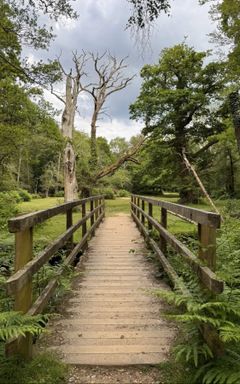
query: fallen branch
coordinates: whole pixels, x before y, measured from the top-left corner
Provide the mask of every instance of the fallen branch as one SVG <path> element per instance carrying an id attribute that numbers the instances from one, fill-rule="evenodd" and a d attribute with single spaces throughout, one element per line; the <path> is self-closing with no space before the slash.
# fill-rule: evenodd
<path id="1" fill-rule="evenodd" d="M 139 150 L 148 137 L 146 137 L 142 136 L 136 145 L 131 148 L 121 157 L 114 163 L 104 168 L 100 171 L 94 176 L 94 182 L 106 176 L 112 175 L 115 171 L 119 169 L 125 162 L 130 161 L 135 162 L 133 163 L 137 163 L 139 162 L 132 157 L 139 151 Z"/>
<path id="2" fill-rule="evenodd" d="M 184 162 L 185 162 L 187 169 L 192 172 L 201 190 L 208 201 L 213 208 L 216 213 L 220 214 L 219 210 L 218 210 L 213 201 L 206 190 L 194 167 L 191 164 L 188 159 L 185 152 L 185 149 L 183 149 L 182 153 Z"/>

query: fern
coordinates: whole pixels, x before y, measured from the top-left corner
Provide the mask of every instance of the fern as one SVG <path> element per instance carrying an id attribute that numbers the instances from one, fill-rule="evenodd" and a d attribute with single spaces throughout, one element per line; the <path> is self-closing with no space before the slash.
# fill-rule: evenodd
<path id="1" fill-rule="evenodd" d="M 194 379 L 194 383 L 199 383 L 200 378 L 202 384 L 240 384 L 240 355 L 231 351 L 232 350 L 227 350 L 227 354 L 223 358 L 213 361 L 202 366 L 197 372 Z"/>
<path id="2" fill-rule="evenodd" d="M 25 336 L 27 332 L 33 335 L 38 335 L 43 332 L 43 328 L 47 320 L 47 316 L 37 315 L 39 316 L 33 316 L 23 315 L 18 312 L 10 311 L 12 312 L 4 312 L 0 313 L 0 340 L 4 341 L 13 338 L 20 336 Z"/>
<path id="3" fill-rule="evenodd" d="M 199 361 L 202 360 L 206 361 L 210 358 L 214 358 L 212 352 L 206 343 L 202 344 L 198 341 L 194 342 L 187 345 L 178 345 L 175 349 L 176 361 L 180 361 L 183 360 L 187 362 L 191 362 L 194 363 L 194 366 L 197 367 L 199 366 Z"/>

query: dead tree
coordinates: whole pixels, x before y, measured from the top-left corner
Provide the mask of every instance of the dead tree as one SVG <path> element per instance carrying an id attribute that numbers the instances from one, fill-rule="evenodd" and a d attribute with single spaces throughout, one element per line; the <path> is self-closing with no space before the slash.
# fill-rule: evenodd
<path id="1" fill-rule="evenodd" d="M 91 53 L 89 53 L 89 58 L 93 64 L 95 75 L 97 75 L 97 80 L 85 86 L 80 80 L 81 89 L 89 94 L 93 101 L 93 111 L 91 121 L 91 158 L 90 163 L 91 167 L 91 171 L 95 171 L 97 164 L 97 144 L 96 140 L 97 132 L 97 122 L 100 116 L 104 112 L 103 108 L 106 101 L 110 95 L 123 89 L 130 83 L 134 76 L 126 77 L 122 74 L 127 67 L 125 63 L 126 57 L 120 60 L 106 52 L 102 55 Z"/>
<path id="2" fill-rule="evenodd" d="M 60 69 L 65 80 L 65 95 L 62 97 L 51 88 L 51 92 L 60 100 L 64 103 L 64 109 L 62 114 L 61 125 L 62 134 L 65 140 L 65 147 L 63 156 L 64 168 L 64 196 L 65 202 L 75 200 L 78 196 L 78 186 L 76 176 L 76 159 L 73 144 L 73 137 L 75 114 L 76 114 L 78 98 L 79 94 L 82 90 L 80 83 L 81 78 L 86 75 L 84 70 L 87 59 L 85 53 L 78 55 L 77 53 L 73 53 L 73 57 L 74 69 L 67 73 L 64 69 L 59 60 L 58 60 Z"/>

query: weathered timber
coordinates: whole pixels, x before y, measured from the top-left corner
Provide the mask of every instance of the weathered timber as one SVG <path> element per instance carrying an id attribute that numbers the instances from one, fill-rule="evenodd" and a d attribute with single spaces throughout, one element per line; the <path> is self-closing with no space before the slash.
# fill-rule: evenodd
<path id="1" fill-rule="evenodd" d="M 193 221 L 197 223 L 203 224 L 217 228 L 220 228 L 221 221 L 221 217 L 217 214 L 212 212 L 200 210 L 195 208 L 187 207 L 182 205 L 169 202 L 165 201 L 161 201 L 149 198 L 142 196 L 134 195 L 135 197 L 140 198 L 140 199 L 152 204 L 152 205 L 161 207 L 173 213 L 175 213 Z"/>
<path id="2" fill-rule="evenodd" d="M 49 260 L 51 256 L 61 248 L 71 237 L 75 231 L 93 215 L 100 209 L 98 205 L 96 208 L 83 218 L 71 227 L 62 235 L 44 250 L 35 258 L 29 262 L 25 264 L 23 268 L 22 268 L 7 280 L 7 285 L 8 293 L 11 294 L 20 289 L 25 285 L 27 281 L 30 281 L 33 275 Z"/>
<path id="3" fill-rule="evenodd" d="M 158 230 L 162 237 L 164 237 L 167 242 L 179 253 L 183 256 L 186 262 L 191 266 L 192 270 L 196 273 L 200 280 L 211 292 L 215 293 L 219 293 L 223 292 L 224 286 L 224 282 L 220 280 L 216 277 L 215 273 L 211 271 L 208 267 L 202 266 L 196 256 L 183 244 L 173 235 L 166 230 L 161 224 L 151 217 L 140 208 L 135 205 L 139 212 L 145 215 L 146 219 Z"/>
<path id="4" fill-rule="evenodd" d="M 33 253 L 33 233 L 32 228 L 30 228 L 15 234 L 15 271 L 18 273 L 17 271 L 21 270 L 22 267 L 32 259 Z M 15 296 L 15 302 L 14 309 L 19 312 L 26 313 L 31 306 L 32 302 L 32 281 L 25 281 L 25 283 L 20 287 L 18 292 Z M 32 337 L 30 334 L 26 334 L 26 336 L 21 341 L 17 338 L 15 347 L 17 352 L 24 357 L 28 359 L 32 357 Z"/>
<path id="5" fill-rule="evenodd" d="M 66 215 L 66 229 L 68 230 L 73 224 L 73 215 L 72 208 L 71 208 L 67 210 Z M 73 244 L 73 236 L 70 236 L 69 241 L 68 239 L 68 244 L 69 248 L 71 248 Z"/>
<path id="6" fill-rule="evenodd" d="M 173 284 L 174 288 L 182 292 L 183 295 L 189 296 L 190 294 L 189 292 L 182 282 L 172 266 L 158 246 L 156 242 L 152 239 L 150 238 L 147 230 L 134 213 L 133 212 L 133 217 L 141 232 L 142 232 L 148 243 L 151 247 L 157 256 L 166 273 Z"/>
<path id="7" fill-rule="evenodd" d="M 103 196 L 95 196 L 63 204 L 56 207 L 50 208 L 46 210 L 43 210 L 19 216 L 9 220 L 8 223 L 9 231 L 14 232 L 23 231 L 23 230 L 34 226 L 41 223 L 50 218 L 62 213 L 66 213 L 70 209 L 71 209 L 80 205 L 84 202 L 93 201 Z"/>
<path id="8" fill-rule="evenodd" d="M 161 224 L 166 230 L 167 226 L 167 211 L 166 209 L 162 207 L 161 210 Z M 166 239 L 162 236 L 160 234 L 160 247 L 163 254 L 166 254 L 167 250 L 167 244 Z"/>
<path id="9" fill-rule="evenodd" d="M 153 207 L 152 203 L 148 202 L 148 216 L 151 217 L 152 217 L 153 213 Z M 151 230 L 152 228 L 152 224 L 150 220 L 148 220 L 148 229 Z"/>
<path id="10" fill-rule="evenodd" d="M 216 268 L 216 232 L 215 228 L 200 224 L 198 225 L 199 245 L 199 258 L 203 260 L 209 268 L 214 271 Z"/>

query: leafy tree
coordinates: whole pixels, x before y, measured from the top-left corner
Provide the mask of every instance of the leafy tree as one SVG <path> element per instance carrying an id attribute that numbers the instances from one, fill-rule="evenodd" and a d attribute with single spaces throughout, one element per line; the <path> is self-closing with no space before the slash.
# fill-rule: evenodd
<path id="1" fill-rule="evenodd" d="M 154 138 L 161 138 L 162 142 L 172 150 L 173 161 L 177 166 L 176 172 L 182 185 L 180 193 L 182 202 L 195 200 L 191 181 L 182 156 L 184 149 L 192 158 L 198 155 L 193 152 L 194 146 L 199 145 L 209 147 L 207 140 L 215 134 L 223 129 L 222 120 L 218 110 L 221 99 L 219 95 L 224 86 L 223 67 L 221 63 L 211 62 L 205 65 L 204 62 L 208 55 L 207 52 L 197 52 L 192 48 L 183 43 L 163 50 L 157 65 L 145 65 L 141 72 L 143 82 L 140 94 L 135 103 L 130 106 L 131 117 L 145 122 L 144 134 L 152 133 Z"/>

